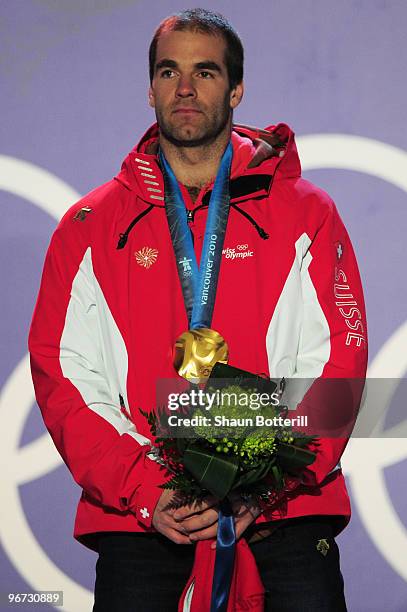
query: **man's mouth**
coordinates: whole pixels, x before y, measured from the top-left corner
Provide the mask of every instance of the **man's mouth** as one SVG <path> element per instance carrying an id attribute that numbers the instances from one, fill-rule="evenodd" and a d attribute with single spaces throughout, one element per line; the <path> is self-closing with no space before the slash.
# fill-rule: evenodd
<path id="1" fill-rule="evenodd" d="M 189 108 L 178 108 L 174 110 L 173 113 L 180 114 L 196 114 L 201 113 L 201 111 L 197 109 Z"/>

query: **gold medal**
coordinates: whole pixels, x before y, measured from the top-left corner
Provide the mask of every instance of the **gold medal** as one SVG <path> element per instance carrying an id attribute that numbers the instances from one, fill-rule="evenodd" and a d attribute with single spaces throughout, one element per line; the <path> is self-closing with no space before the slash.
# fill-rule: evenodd
<path id="1" fill-rule="evenodd" d="M 223 363 L 227 363 L 228 359 L 228 347 L 223 337 L 215 330 L 208 328 L 198 328 L 189 330 L 183 333 L 176 341 L 174 349 L 174 355 L 173 364 L 179 375 L 193 383 L 201 383 L 207 380 L 215 363 L 219 362 Z"/>

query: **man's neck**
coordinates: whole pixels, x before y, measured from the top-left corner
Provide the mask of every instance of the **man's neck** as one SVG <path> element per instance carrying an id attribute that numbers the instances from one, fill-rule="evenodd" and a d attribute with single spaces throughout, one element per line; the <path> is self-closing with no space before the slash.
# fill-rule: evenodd
<path id="1" fill-rule="evenodd" d="M 160 134 L 160 146 L 176 177 L 181 183 L 191 188 L 201 188 L 215 179 L 222 156 L 230 139 L 230 129 L 224 132 L 213 143 L 195 147 L 180 147 L 173 144 Z"/>

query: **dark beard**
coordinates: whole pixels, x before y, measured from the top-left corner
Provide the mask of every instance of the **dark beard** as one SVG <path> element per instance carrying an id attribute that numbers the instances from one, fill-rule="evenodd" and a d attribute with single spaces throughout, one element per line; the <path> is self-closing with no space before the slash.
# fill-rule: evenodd
<path id="1" fill-rule="evenodd" d="M 209 127 L 207 131 L 198 138 L 194 139 L 180 139 L 176 137 L 171 129 L 170 130 L 156 111 L 157 122 L 161 133 L 165 139 L 175 146 L 181 148 L 188 148 L 199 147 L 212 144 L 225 129 L 232 115 L 232 111 L 229 105 L 229 91 L 225 96 L 221 110 L 221 114 L 220 118 L 216 117 L 217 120 Z"/>
<path id="2" fill-rule="evenodd" d="M 216 139 L 224 130 L 227 125 L 229 120 L 229 115 L 223 123 L 218 125 L 213 129 L 208 131 L 200 137 L 195 139 L 179 139 L 174 136 L 172 132 L 168 131 L 165 126 L 159 123 L 160 131 L 165 138 L 167 140 L 177 147 L 182 148 L 189 148 L 198 147 L 206 145 L 213 143 Z"/>

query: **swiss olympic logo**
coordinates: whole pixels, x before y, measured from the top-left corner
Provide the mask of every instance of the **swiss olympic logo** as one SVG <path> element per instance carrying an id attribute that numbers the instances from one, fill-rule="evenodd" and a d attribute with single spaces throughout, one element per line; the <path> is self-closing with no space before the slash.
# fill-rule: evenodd
<path id="1" fill-rule="evenodd" d="M 235 260 L 238 259 L 244 259 L 248 257 L 253 257 L 255 252 L 250 249 L 248 244 L 239 244 L 235 247 L 227 247 L 222 250 L 222 255 L 227 259 Z"/>
<path id="2" fill-rule="evenodd" d="M 37 540 L 27 520 L 18 490 L 19 486 L 52 472 L 62 463 L 47 433 L 20 448 L 20 440 L 34 400 L 34 394 L 26 355 L 13 371 L 0 392 L 0 420 L 8 426 L 0 428 L 0 469 L 2 476 L 2 518 L 0 522 L 0 535 L 5 552 L 10 562 L 33 590 L 47 590 L 52 584 L 64 591 L 65 610 L 73 611 L 92 609 L 93 594 L 69 577 L 50 559 Z M 359 515 L 370 538 L 387 563 L 407 582 L 407 533 L 388 495 L 383 469 L 407 458 L 406 421 L 386 431 L 385 439 L 352 439 L 343 458 L 343 466 L 349 480 L 353 504 Z M 353 170 L 383 179 L 407 192 L 407 152 L 373 139 L 338 134 L 321 134 L 297 138 L 304 171 L 325 168 Z M 67 203 L 79 200 L 80 195 L 54 175 L 32 164 L 6 156 L 0 156 L 0 188 L 24 199 L 59 220 L 66 209 Z M 403 378 L 407 369 L 405 347 L 407 343 L 407 322 L 404 322 L 383 345 L 370 366 L 368 376 L 374 378 Z M 232 248 L 236 255 L 251 252 L 248 244 L 239 244 Z M 377 426 L 376 434 L 384 430 L 384 415 Z M 388 405 L 396 389 L 389 390 Z M 10 413 L 10 406 L 18 406 L 19 409 Z M 397 546 L 388 546 L 390 541 L 397 541 Z"/>

